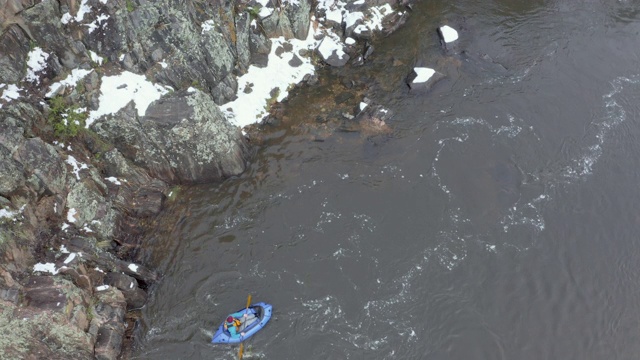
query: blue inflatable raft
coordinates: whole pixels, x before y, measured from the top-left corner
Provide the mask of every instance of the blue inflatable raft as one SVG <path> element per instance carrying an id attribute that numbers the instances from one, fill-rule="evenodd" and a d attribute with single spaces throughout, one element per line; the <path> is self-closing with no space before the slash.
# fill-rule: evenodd
<path id="1" fill-rule="evenodd" d="M 212 339 L 212 343 L 221 344 L 235 344 L 240 343 L 246 340 L 263 328 L 270 319 L 272 314 L 272 305 L 261 302 L 249 306 L 248 311 L 249 316 L 247 318 L 243 317 L 238 319 L 242 322 L 239 332 L 243 332 L 245 335 L 235 338 L 231 338 L 230 334 L 224 327 L 225 319 L 220 325 Z M 243 308 L 237 312 L 243 312 L 247 310 Z"/>

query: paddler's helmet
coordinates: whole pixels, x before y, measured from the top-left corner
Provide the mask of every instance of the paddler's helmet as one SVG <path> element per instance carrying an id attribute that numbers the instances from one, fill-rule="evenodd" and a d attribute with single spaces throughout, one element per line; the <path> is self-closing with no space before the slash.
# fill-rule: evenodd
<path id="1" fill-rule="evenodd" d="M 229 316 L 226 320 L 227 323 L 232 323 L 234 322 L 234 318 L 231 316 Z"/>

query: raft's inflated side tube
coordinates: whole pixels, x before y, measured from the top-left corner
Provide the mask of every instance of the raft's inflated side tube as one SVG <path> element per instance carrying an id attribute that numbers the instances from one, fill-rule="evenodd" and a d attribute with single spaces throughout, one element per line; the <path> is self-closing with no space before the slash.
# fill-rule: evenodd
<path id="1" fill-rule="evenodd" d="M 254 315 L 260 321 L 255 321 L 251 323 L 246 327 L 240 329 L 246 335 L 235 338 L 231 338 L 230 333 L 224 329 L 224 320 L 214 335 L 211 342 L 217 344 L 233 344 L 240 343 L 249 338 L 263 328 L 270 319 L 272 314 L 272 305 L 262 302 L 251 305 L 249 308 L 249 313 Z M 240 312 L 245 311 L 244 308 L 237 311 Z"/>

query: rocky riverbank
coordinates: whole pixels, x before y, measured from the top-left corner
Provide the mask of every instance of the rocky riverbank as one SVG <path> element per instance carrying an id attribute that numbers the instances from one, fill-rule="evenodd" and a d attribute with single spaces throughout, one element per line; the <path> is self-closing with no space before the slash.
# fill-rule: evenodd
<path id="1" fill-rule="evenodd" d="M 0 341 L 0 358 L 31 359 L 114 359 L 121 356 L 122 343 L 135 322 L 126 322 L 127 314 L 145 305 L 147 287 L 159 280 L 159 274 L 139 263 L 137 246 L 155 217 L 179 191 L 178 185 L 219 181 L 242 173 L 251 155 L 250 142 L 240 127 L 264 119 L 273 103 L 284 99 L 291 84 L 316 82 L 314 68 L 317 64 L 361 66 L 373 50 L 368 42 L 375 33 L 389 32 L 401 25 L 407 15 L 404 3 L 392 1 L 320 1 L 314 8 L 310 1 L 254 2 L 107 0 L 0 0 L 0 327 L 4 335 Z M 384 118 L 384 114 L 365 113 L 361 117 Z"/>

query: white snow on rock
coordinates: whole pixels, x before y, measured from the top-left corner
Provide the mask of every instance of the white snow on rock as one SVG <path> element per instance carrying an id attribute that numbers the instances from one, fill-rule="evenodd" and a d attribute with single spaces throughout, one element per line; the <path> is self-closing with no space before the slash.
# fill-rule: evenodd
<path id="1" fill-rule="evenodd" d="M 14 84 L 10 84 L 7 86 L 5 84 L 1 84 L 0 89 L 4 88 L 6 86 L 6 88 L 3 92 L 1 97 L 0 95 L 0 99 L 4 100 L 8 102 L 12 100 L 18 99 L 20 96 L 19 92 L 23 90 Z"/>
<path id="2" fill-rule="evenodd" d="M 68 264 L 76 258 L 76 253 L 70 253 L 68 257 L 67 258 L 66 260 L 65 258 L 64 264 Z"/>
<path id="3" fill-rule="evenodd" d="M 136 272 L 137 272 L 138 268 L 138 265 L 137 265 L 133 263 L 132 263 L 128 265 L 128 267 L 131 271 Z"/>
<path id="4" fill-rule="evenodd" d="M 207 32 L 211 31 L 214 27 L 214 21 L 210 19 L 211 20 L 206 20 L 205 22 L 201 24 L 201 34 L 205 34 Z"/>
<path id="5" fill-rule="evenodd" d="M 122 183 L 115 177 L 109 177 L 105 178 L 105 180 L 110 181 L 110 182 L 115 184 L 116 185 L 121 185 Z"/>
<path id="6" fill-rule="evenodd" d="M 258 16 L 261 20 L 269 16 L 273 13 L 274 9 L 272 8 L 267 7 L 267 6 L 270 2 L 270 0 L 257 0 L 257 1 L 261 6 Z"/>
<path id="7" fill-rule="evenodd" d="M 52 274 L 55 275 L 59 272 L 58 271 L 53 263 L 38 263 L 33 266 L 33 271 L 36 272 L 47 272 Z"/>
<path id="8" fill-rule="evenodd" d="M 91 33 L 105 23 L 107 19 L 108 20 L 110 16 L 104 14 L 100 14 L 93 22 L 83 25 L 89 27 L 88 32 Z"/>
<path id="9" fill-rule="evenodd" d="M 163 69 L 168 67 L 168 65 L 165 60 L 160 61 L 159 63 Z"/>
<path id="10" fill-rule="evenodd" d="M 83 19 L 85 14 L 90 12 L 91 11 L 91 7 L 87 4 L 88 0 L 82 0 L 82 1 L 75 17 L 73 17 L 70 13 L 66 13 L 62 15 L 61 21 L 63 24 L 67 24 L 72 21 L 81 22 Z"/>
<path id="11" fill-rule="evenodd" d="M 326 9 L 325 11 L 326 21 L 328 22 L 330 21 L 338 24 L 342 24 L 343 16 L 342 12 L 339 8 L 335 7 L 334 8 Z"/>
<path id="12" fill-rule="evenodd" d="M 145 75 L 140 75 L 125 71 L 118 75 L 102 77 L 102 81 L 100 90 L 99 105 L 98 109 L 90 112 L 86 124 L 87 128 L 95 121 L 102 116 L 112 114 L 118 111 L 127 105 L 130 101 L 134 101 L 139 116 L 143 116 L 151 103 L 170 91 L 171 88 L 152 83 L 146 79 Z"/>
<path id="13" fill-rule="evenodd" d="M 417 75 L 417 77 L 411 82 L 414 83 L 422 83 L 427 81 L 435 74 L 435 70 L 430 68 L 417 67 L 413 69 Z"/>
<path id="14" fill-rule="evenodd" d="M 0 209 L 0 218 L 2 218 L 13 219 L 17 213 L 18 212 L 14 212 L 4 209 Z"/>
<path id="15" fill-rule="evenodd" d="M 324 38 L 320 44 L 317 49 L 323 58 L 326 59 L 330 57 L 335 53 L 336 56 L 342 59 L 346 54 L 344 51 L 343 45 L 339 38 L 332 34 L 328 34 Z"/>
<path id="16" fill-rule="evenodd" d="M 61 19 L 61 23 L 65 24 L 65 25 L 69 23 L 69 22 L 73 20 L 73 17 L 69 14 L 71 13 L 64 13 Z"/>
<path id="17" fill-rule="evenodd" d="M 108 285 L 102 285 L 97 287 L 96 286 L 96 291 L 103 291 L 108 289 L 111 287 Z"/>
<path id="18" fill-rule="evenodd" d="M 345 39 L 345 43 L 348 45 L 354 45 L 356 42 L 356 40 L 350 37 L 348 37 Z"/>
<path id="19" fill-rule="evenodd" d="M 23 205 L 21 208 L 15 211 L 11 211 L 6 209 L 0 209 L 0 219 L 4 218 L 9 219 L 16 221 L 16 216 L 22 214 L 26 205 Z"/>
<path id="20" fill-rule="evenodd" d="M 443 39 L 445 43 L 449 43 L 454 41 L 458 39 L 458 32 L 454 29 L 447 25 L 443 25 L 445 26 L 440 27 L 440 31 L 443 37 Z"/>
<path id="21" fill-rule="evenodd" d="M 369 18 L 364 22 L 364 26 L 372 30 L 383 30 L 382 22 L 385 17 L 392 14 L 393 10 L 389 4 L 385 4 L 377 7 L 371 7 L 369 11 Z"/>
<path id="22" fill-rule="evenodd" d="M 292 84 L 300 83 L 306 74 L 314 74 L 315 70 L 309 58 L 298 55 L 300 49 L 313 49 L 317 43 L 314 37 L 314 31 L 311 24 L 307 39 L 303 40 L 292 39 L 287 41 L 282 37 L 271 39 L 272 44 L 267 66 L 262 68 L 251 65 L 246 73 L 238 79 L 237 99 L 219 107 L 230 122 L 240 127 L 261 121 L 263 117 L 267 115 L 267 103 L 271 96 L 273 90 L 277 88 L 278 94 L 275 100 L 282 101 L 288 94 L 288 87 Z M 279 57 L 275 51 L 286 42 L 290 43 L 293 48 L 290 52 L 282 52 Z M 289 62 L 295 55 L 303 63 L 296 67 L 289 66 Z M 252 90 L 245 94 L 247 88 Z"/>
<path id="23" fill-rule="evenodd" d="M 89 52 L 91 59 L 93 62 L 99 64 L 97 65 L 102 65 L 102 64 L 104 60 L 103 58 L 93 51 L 89 51 Z"/>
<path id="24" fill-rule="evenodd" d="M 28 55 L 26 80 L 30 82 L 35 82 L 37 85 L 40 81 L 39 77 L 36 73 L 43 71 L 46 67 L 46 62 L 49 57 L 49 54 L 45 52 L 39 47 L 35 47 L 34 49 L 30 51 Z"/>
<path id="25" fill-rule="evenodd" d="M 353 12 L 349 13 L 345 13 L 344 18 L 344 20 L 345 28 L 349 28 L 353 26 L 359 21 L 365 20 L 364 19 L 364 14 L 361 12 Z"/>
<path id="26" fill-rule="evenodd" d="M 73 168 L 72 172 L 74 173 L 78 181 L 79 180 L 80 180 L 79 172 L 83 169 L 88 169 L 87 165 L 76 160 L 73 156 L 69 155 L 66 161 L 66 163 L 72 166 Z"/>
<path id="27" fill-rule="evenodd" d="M 364 110 L 368 105 L 368 104 L 364 102 L 360 102 L 359 107 L 360 111 Z"/>
<path id="28" fill-rule="evenodd" d="M 77 211 L 75 208 L 71 208 L 68 210 L 67 217 L 67 221 L 73 223 L 74 223 L 78 220 L 75 217 L 77 213 Z"/>
<path id="29" fill-rule="evenodd" d="M 63 80 L 52 84 L 49 88 L 49 90 L 45 96 L 48 98 L 52 96 L 57 92 L 60 87 L 67 86 L 75 86 L 78 81 L 82 79 L 94 70 L 73 69 L 70 75 L 69 75 Z"/>
<path id="30" fill-rule="evenodd" d="M 61 245 L 60 249 L 60 253 L 65 254 L 69 254 L 70 252 L 66 247 L 64 244 L 62 245 Z"/>

